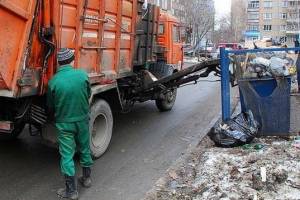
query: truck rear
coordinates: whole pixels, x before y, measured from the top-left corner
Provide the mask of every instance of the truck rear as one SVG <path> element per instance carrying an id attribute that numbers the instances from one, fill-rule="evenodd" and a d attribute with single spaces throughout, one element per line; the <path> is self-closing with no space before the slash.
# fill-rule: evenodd
<path id="1" fill-rule="evenodd" d="M 56 53 L 59 48 L 69 48 L 75 51 L 75 68 L 82 68 L 88 73 L 92 87 L 90 130 L 90 143 L 93 156 L 98 157 L 104 153 L 108 146 L 111 138 L 113 125 L 112 109 L 128 112 L 136 102 L 155 100 L 160 111 L 169 111 L 175 103 L 177 87 L 184 82 L 182 78 L 193 71 L 177 74 L 181 68 L 183 59 L 178 20 L 166 13 L 162 13 L 158 7 L 150 4 L 145 7 L 144 0 L 66 0 L 62 1 L 42 0 L 0 0 L 0 39 L 5 42 L 0 42 L 0 138 L 15 138 L 28 123 L 30 135 L 42 135 L 45 140 L 55 141 L 55 132 L 51 122 L 51 117 L 47 115 L 45 96 L 48 82 L 57 71 Z"/>

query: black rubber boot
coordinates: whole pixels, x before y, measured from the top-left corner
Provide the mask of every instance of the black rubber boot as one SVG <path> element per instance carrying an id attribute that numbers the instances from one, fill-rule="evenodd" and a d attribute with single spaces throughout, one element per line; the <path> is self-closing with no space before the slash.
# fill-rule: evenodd
<path id="1" fill-rule="evenodd" d="M 57 195 L 61 198 L 63 198 L 73 200 L 78 200 L 79 197 L 77 188 L 75 178 L 74 176 L 65 176 L 65 181 L 66 187 L 64 188 L 62 188 L 57 191 Z"/>
<path id="2" fill-rule="evenodd" d="M 83 167 L 82 170 L 82 174 L 83 174 L 78 180 L 81 184 L 83 187 L 87 188 L 91 187 L 92 183 L 91 178 L 91 168 L 89 167 Z"/>

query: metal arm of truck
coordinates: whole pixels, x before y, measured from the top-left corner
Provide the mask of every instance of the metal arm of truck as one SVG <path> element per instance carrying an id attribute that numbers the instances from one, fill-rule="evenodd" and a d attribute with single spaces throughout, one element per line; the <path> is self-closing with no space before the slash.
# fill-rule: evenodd
<path id="1" fill-rule="evenodd" d="M 171 75 L 158 80 L 147 85 L 143 88 L 141 88 L 141 91 L 146 91 L 153 88 L 157 87 L 162 84 L 166 86 L 167 87 L 177 87 L 186 83 L 191 82 L 198 80 L 201 76 L 202 75 L 194 75 L 189 77 L 185 77 L 192 74 L 193 74 L 202 70 L 209 69 L 212 71 L 216 71 L 218 66 L 220 65 L 220 60 L 218 59 L 213 59 L 215 60 L 210 60 L 196 64 L 187 68 L 177 72 Z"/>

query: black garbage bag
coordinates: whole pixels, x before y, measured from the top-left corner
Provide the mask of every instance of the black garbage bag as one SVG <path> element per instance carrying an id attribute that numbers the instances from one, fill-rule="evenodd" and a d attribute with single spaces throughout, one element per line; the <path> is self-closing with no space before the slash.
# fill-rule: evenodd
<path id="1" fill-rule="evenodd" d="M 254 119 L 253 113 L 250 111 L 246 111 L 248 112 L 242 113 L 240 114 L 235 117 L 220 124 L 218 124 L 214 127 L 211 130 L 208 135 L 209 135 L 210 139 L 214 141 L 217 146 L 230 148 L 228 147 L 234 147 L 243 145 L 249 143 L 257 136 L 259 128 L 258 122 Z"/>

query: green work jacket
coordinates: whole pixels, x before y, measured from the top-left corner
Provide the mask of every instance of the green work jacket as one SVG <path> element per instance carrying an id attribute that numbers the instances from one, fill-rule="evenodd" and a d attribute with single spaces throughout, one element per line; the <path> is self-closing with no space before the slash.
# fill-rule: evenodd
<path id="1" fill-rule="evenodd" d="M 79 69 L 75 69 L 70 65 L 65 65 L 60 67 L 54 77 L 50 81 L 48 86 L 47 99 L 47 103 L 50 110 L 54 111 L 56 123 L 67 123 L 78 122 L 88 118 L 89 112 L 89 99 L 91 94 L 91 90 L 89 81 L 87 73 L 84 71 Z"/>

